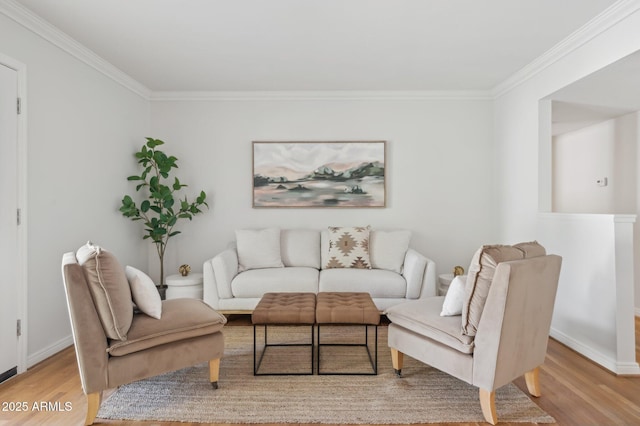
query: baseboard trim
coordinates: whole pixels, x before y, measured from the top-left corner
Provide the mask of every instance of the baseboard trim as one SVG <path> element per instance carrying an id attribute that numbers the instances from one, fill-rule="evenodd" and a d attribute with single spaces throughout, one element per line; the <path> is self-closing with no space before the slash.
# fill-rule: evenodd
<path id="1" fill-rule="evenodd" d="M 72 335 L 69 335 L 38 351 L 32 354 L 29 354 L 27 358 L 27 369 L 38 363 L 50 357 L 74 344 Z"/>
<path id="2" fill-rule="evenodd" d="M 561 332 L 556 329 L 552 328 L 550 332 L 550 336 L 561 343 L 600 365 L 614 373 L 616 373 L 616 361 L 587 345 Z"/>
<path id="3" fill-rule="evenodd" d="M 617 363 L 617 369 L 616 374 L 620 376 L 634 376 L 632 377 L 640 376 L 640 365 L 636 362 L 630 362 L 626 363 Z"/>
<path id="4" fill-rule="evenodd" d="M 633 376 L 640 375 L 640 366 L 638 363 L 628 362 L 623 363 L 603 354 L 599 351 L 561 332 L 556 329 L 552 328 L 550 332 L 550 336 L 561 343 L 617 375 Z"/>

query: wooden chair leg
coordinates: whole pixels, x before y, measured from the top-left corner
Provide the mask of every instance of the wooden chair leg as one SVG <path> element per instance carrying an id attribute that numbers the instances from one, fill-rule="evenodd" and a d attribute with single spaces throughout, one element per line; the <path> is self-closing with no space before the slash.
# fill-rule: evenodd
<path id="1" fill-rule="evenodd" d="M 532 396 L 536 397 L 540 397 L 541 395 L 539 380 L 539 367 L 537 367 L 525 373 L 525 381 L 529 392 Z"/>
<path id="2" fill-rule="evenodd" d="M 209 361 L 209 371 L 210 381 L 214 389 L 218 389 L 219 370 L 220 362 L 220 358 L 216 359 L 214 359 Z"/>
<path id="3" fill-rule="evenodd" d="M 397 349 L 391 348 L 392 365 L 397 376 L 401 376 L 401 372 L 403 365 L 403 353 L 398 351 Z"/>
<path id="4" fill-rule="evenodd" d="M 102 397 L 102 392 L 91 393 L 86 395 L 87 399 L 87 414 L 85 422 L 85 426 L 92 425 L 96 417 L 101 403 Z"/>
<path id="5" fill-rule="evenodd" d="M 489 423 L 493 425 L 497 425 L 497 415 L 495 407 L 495 391 L 488 391 L 483 389 L 479 389 L 479 394 L 480 402 L 482 410 L 485 420 Z"/>

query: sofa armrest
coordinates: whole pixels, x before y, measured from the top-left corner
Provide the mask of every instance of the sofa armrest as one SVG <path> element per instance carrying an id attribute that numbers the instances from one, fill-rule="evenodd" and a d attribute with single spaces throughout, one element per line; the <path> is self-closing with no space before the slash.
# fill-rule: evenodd
<path id="1" fill-rule="evenodd" d="M 408 249 L 405 256 L 403 273 L 402 274 L 407 282 L 407 286 L 406 299 L 417 299 L 436 295 L 436 266 L 434 261 L 426 257 L 413 249 Z"/>
<path id="2" fill-rule="evenodd" d="M 203 300 L 208 304 L 215 309 L 220 309 L 219 300 L 224 299 L 232 298 L 231 282 L 238 272 L 238 258 L 236 248 L 228 248 L 213 258 L 204 262 L 203 269 Z"/>

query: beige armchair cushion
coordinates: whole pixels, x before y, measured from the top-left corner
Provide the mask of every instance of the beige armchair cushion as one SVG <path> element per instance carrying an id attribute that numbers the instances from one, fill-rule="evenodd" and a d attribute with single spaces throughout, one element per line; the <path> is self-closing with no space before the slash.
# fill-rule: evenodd
<path id="1" fill-rule="evenodd" d="M 199 336 L 209 335 L 221 330 L 226 321 L 225 317 L 212 309 L 201 300 L 193 299 L 171 299 L 163 302 L 162 317 L 158 320 L 143 314 L 135 315 L 126 341 L 112 341 L 107 351 L 113 356 L 122 356 L 161 345 Z"/>
<path id="2" fill-rule="evenodd" d="M 477 250 L 472 259 L 468 272 L 467 282 L 465 288 L 465 300 L 462 311 L 462 333 L 469 336 L 475 336 L 485 303 L 495 272 L 496 266 L 501 262 L 524 259 L 524 251 L 512 246 L 504 245 L 484 245 Z"/>
<path id="3" fill-rule="evenodd" d="M 387 309 L 385 313 L 391 322 L 447 346 L 455 349 L 464 354 L 471 354 L 474 350 L 474 337 L 464 335 L 460 327 L 460 316 L 440 316 L 441 309 L 445 296 L 438 296 L 412 301 L 396 305 Z"/>
<path id="4" fill-rule="evenodd" d="M 546 249 L 540 244 L 536 241 L 532 241 L 530 242 L 524 242 L 516 244 L 513 247 L 517 248 L 523 251 L 525 258 L 529 258 L 542 256 L 546 256 Z"/>
<path id="5" fill-rule="evenodd" d="M 89 257 L 82 266 L 85 277 L 99 317 L 104 329 L 105 333 L 110 339 L 125 340 L 133 319 L 133 308 L 131 292 L 124 269 L 113 254 L 97 246 L 94 254 Z"/>
<path id="6" fill-rule="evenodd" d="M 546 255 L 546 249 L 536 241 L 517 243 L 513 246 L 503 245 L 486 245 L 479 248 L 472 259 L 465 289 L 465 299 L 462 312 L 462 328 L 464 335 L 475 336 L 489 290 L 495 273 L 495 269 L 498 263 L 502 262 L 542 256 Z"/>

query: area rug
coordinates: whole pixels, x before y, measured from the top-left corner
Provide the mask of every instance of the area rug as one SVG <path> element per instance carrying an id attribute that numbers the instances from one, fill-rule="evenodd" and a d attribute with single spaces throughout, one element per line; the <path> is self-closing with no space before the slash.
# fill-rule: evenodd
<path id="1" fill-rule="evenodd" d="M 225 355 L 220 364 L 219 389 L 213 390 L 208 380 L 208 369 L 204 364 L 122 386 L 103 402 L 98 415 L 102 419 L 166 421 L 206 423 L 250 423 L 396 424 L 484 422 L 478 398 L 478 389 L 406 356 L 401 379 L 394 374 L 387 345 L 386 327 L 379 327 L 379 372 L 377 376 L 351 375 L 253 376 L 253 328 L 249 326 L 226 326 L 225 331 Z M 543 411 L 512 383 L 495 391 L 498 419 L 502 422 L 554 423 L 554 419 Z M 310 348 L 292 346 L 283 348 L 269 347 L 260 368 L 261 372 L 286 370 L 303 372 L 310 369 Z M 323 371 L 360 370 L 365 373 L 370 366 L 364 347 L 322 347 L 321 359 Z M 323 328 L 322 343 L 351 341 L 365 338 L 350 329 Z M 269 330 L 269 343 L 304 342 L 310 329 L 285 330 L 279 335 Z M 373 354 L 374 334 L 369 339 Z"/>

